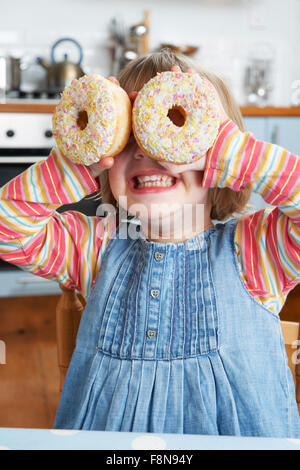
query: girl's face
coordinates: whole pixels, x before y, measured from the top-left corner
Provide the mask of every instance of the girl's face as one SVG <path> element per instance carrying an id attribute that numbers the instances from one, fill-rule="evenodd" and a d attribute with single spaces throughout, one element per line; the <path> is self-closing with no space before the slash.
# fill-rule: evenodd
<path id="1" fill-rule="evenodd" d="M 185 230 L 190 233 L 189 225 L 198 233 L 203 230 L 197 225 L 207 224 L 211 208 L 208 202 L 208 189 L 201 187 L 203 171 L 193 169 L 196 164 L 178 165 L 157 161 L 149 157 L 137 144 L 132 134 L 123 152 L 114 158 L 114 165 L 108 171 L 110 186 L 112 193 L 121 206 L 131 214 L 138 216 L 142 223 L 158 225 L 171 219 L 176 222 L 184 220 Z M 198 216 L 196 225 L 195 211 L 196 207 Z"/>

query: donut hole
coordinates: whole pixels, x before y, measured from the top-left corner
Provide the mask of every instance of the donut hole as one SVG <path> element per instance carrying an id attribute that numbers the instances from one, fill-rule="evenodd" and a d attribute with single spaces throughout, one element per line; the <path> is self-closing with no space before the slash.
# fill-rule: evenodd
<path id="1" fill-rule="evenodd" d="M 86 127 L 88 123 L 88 115 L 86 111 L 84 110 L 80 111 L 79 111 L 76 123 L 77 123 L 77 126 L 81 129 L 79 130 L 84 130 Z"/>
<path id="2" fill-rule="evenodd" d="M 183 108 L 181 108 L 181 107 L 176 105 L 169 109 L 167 116 L 172 122 L 175 126 L 179 127 L 183 127 L 186 121 L 186 114 Z"/>

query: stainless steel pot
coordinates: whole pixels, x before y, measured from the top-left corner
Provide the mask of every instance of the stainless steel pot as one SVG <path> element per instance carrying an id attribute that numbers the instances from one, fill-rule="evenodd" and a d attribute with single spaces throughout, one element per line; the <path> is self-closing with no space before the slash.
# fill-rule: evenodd
<path id="1" fill-rule="evenodd" d="M 0 59 L 0 89 L 5 92 L 12 91 L 20 90 L 21 78 L 22 62 L 20 58 L 18 58 L 7 56 L 2 56 Z"/>

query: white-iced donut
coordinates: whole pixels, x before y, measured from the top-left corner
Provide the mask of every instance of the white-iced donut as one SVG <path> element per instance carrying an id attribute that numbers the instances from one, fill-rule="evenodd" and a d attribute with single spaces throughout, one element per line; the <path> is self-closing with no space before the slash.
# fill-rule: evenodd
<path id="1" fill-rule="evenodd" d="M 136 97 L 133 109 L 133 131 L 137 142 L 152 158 L 178 164 L 186 164 L 200 159 L 212 145 L 217 135 L 220 123 L 218 103 L 212 91 L 206 82 L 196 73 L 191 74 L 179 72 L 162 72 L 146 83 Z M 178 109 L 184 118 L 184 126 L 176 126 L 167 115 L 171 109 Z"/>
<path id="2" fill-rule="evenodd" d="M 87 165 L 97 162 L 102 158 L 109 156 L 113 157 L 122 151 L 128 140 L 131 130 L 131 104 L 127 93 L 119 86 L 99 75 L 94 74 L 84 76 L 74 81 L 63 91 L 62 96 L 53 116 L 53 133 L 58 147 L 63 154 L 75 163 L 81 163 Z"/>

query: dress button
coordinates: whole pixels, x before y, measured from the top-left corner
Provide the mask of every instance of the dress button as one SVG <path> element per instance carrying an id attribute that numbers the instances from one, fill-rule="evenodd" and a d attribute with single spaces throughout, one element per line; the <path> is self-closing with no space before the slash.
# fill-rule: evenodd
<path id="1" fill-rule="evenodd" d="M 156 335 L 156 331 L 154 330 L 147 330 L 147 335 L 149 339 L 151 339 L 155 337 Z"/>
<path id="2" fill-rule="evenodd" d="M 155 252 L 154 256 L 156 261 L 161 261 L 163 258 L 164 256 L 165 255 L 159 252 Z"/>
<path id="3" fill-rule="evenodd" d="M 150 293 L 153 298 L 158 298 L 159 296 L 160 291 L 157 289 L 151 289 Z"/>

